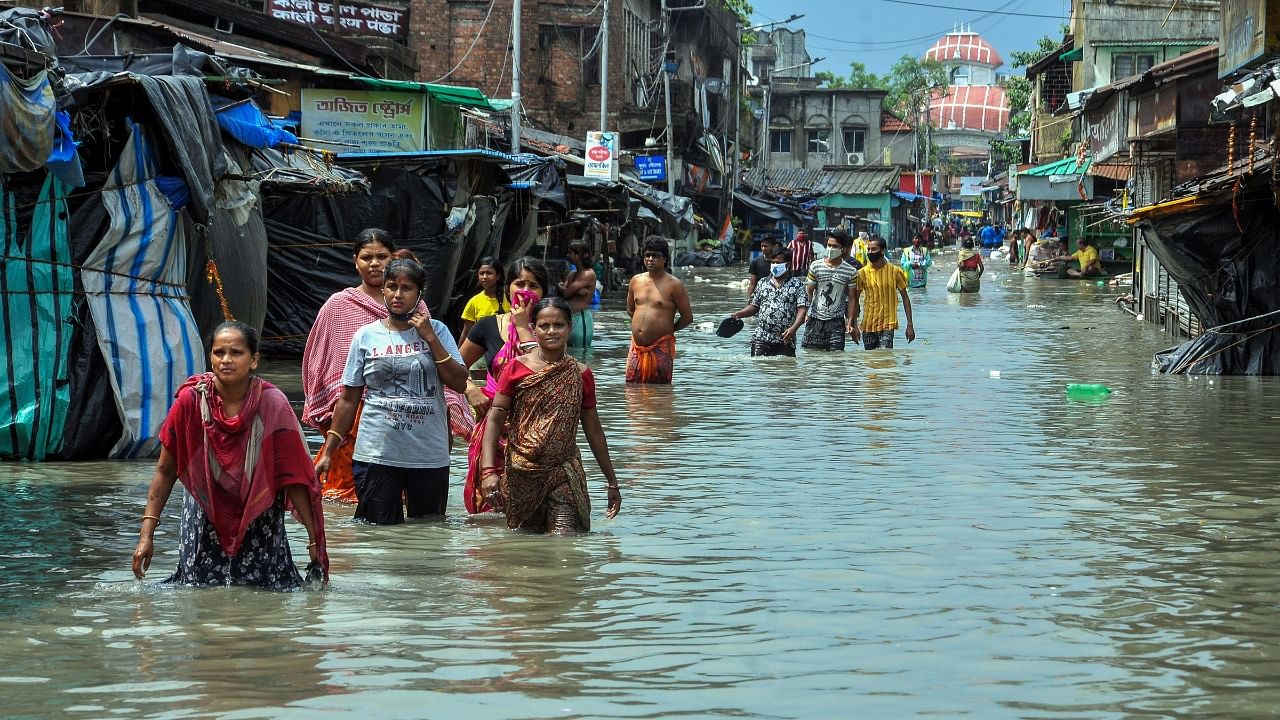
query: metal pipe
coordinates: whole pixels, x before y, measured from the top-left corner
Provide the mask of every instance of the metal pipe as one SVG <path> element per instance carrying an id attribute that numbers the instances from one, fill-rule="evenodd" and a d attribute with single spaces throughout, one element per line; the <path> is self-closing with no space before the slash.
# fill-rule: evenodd
<path id="1" fill-rule="evenodd" d="M 522 0 L 513 0 L 512 19 L 512 65 L 513 69 L 511 91 L 512 104 L 511 111 L 511 154 L 517 154 L 521 153 L 521 56 L 521 26 Z"/>
<path id="2" fill-rule="evenodd" d="M 600 28 L 601 37 L 600 58 L 600 116 L 599 129 L 604 133 L 608 128 L 607 122 L 609 79 L 609 67 L 608 63 L 609 51 L 609 18 L 610 6 L 608 0 L 603 0 L 603 16 Z"/>
<path id="3" fill-rule="evenodd" d="M 667 192 L 674 195 L 674 180 L 673 176 L 674 158 L 674 146 L 673 139 L 670 73 L 665 66 L 667 59 L 664 55 L 663 60 L 664 66 L 663 70 L 667 151 L 667 170 L 666 174 Z M 670 34 L 669 11 L 666 0 L 661 0 L 661 13 L 662 35 L 670 47 Z"/>

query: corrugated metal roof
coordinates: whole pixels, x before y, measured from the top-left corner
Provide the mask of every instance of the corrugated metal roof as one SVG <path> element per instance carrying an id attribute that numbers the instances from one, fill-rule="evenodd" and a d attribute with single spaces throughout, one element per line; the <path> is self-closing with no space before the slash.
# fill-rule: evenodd
<path id="1" fill-rule="evenodd" d="M 823 169 L 779 169 L 753 168 L 744 175 L 743 182 L 750 187 L 759 190 L 766 190 L 785 195 L 803 194 L 814 195 L 825 195 L 831 185 L 831 176 Z"/>
<path id="2" fill-rule="evenodd" d="M 743 176 L 743 184 L 757 190 L 766 190 L 782 195 L 803 195 L 820 196 L 832 194 L 873 195 L 884 193 L 897 188 L 900 169 L 896 167 L 874 167 L 861 167 L 810 169 L 772 169 L 754 168 Z"/>
<path id="3" fill-rule="evenodd" d="M 897 188 L 900 171 L 898 167 L 864 167 L 862 168 L 843 168 L 830 170 L 833 177 L 832 189 L 827 194 L 870 195 L 881 194 Z"/>

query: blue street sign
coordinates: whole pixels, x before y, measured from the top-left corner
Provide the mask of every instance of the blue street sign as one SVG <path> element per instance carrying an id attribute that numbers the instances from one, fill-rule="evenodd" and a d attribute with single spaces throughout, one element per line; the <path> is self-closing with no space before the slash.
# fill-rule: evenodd
<path id="1" fill-rule="evenodd" d="M 653 155 L 649 156 L 637 155 L 634 159 L 636 169 L 641 180 L 646 181 L 664 181 L 666 178 L 666 159 L 665 155 Z"/>

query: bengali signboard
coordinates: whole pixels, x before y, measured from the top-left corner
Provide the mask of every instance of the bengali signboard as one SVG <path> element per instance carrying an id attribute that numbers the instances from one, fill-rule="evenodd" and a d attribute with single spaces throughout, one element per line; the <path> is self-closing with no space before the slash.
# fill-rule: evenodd
<path id="1" fill-rule="evenodd" d="M 1280 55 L 1280 3 L 1275 0 L 1223 0 L 1220 11 L 1221 23 L 1218 66 L 1218 77 L 1224 78 L 1238 70 L 1258 63 L 1267 58 Z"/>
<path id="2" fill-rule="evenodd" d="M 981 196 L 981 189 L 987 179 L 983 176 L 961 176 L 961 187 L 959 195 L 963 197 L 975 198 Z"/>
<path id="3" fill-rule="evenodd" d="M 641 180 L 649 182 L 660 182 L 666 179 L 666 155 L 655 155 L 649 156 L 637 155 L 634 159 L 636 169 Z"/>
<path id="4" fill-rule="evenodd" d="M 619 176 L 617 155 L 618 137 L 614 132 L 591 131 L 587 133 L 585 152 L 584 176 L 617 181 Z"/>
<path id="5" fill-rule="evenodd" d="M 345 0 L 330 2 L 319 0 L 267 0 L 265 11 L 268 16 L 341 34 L 385 37 L 404 42 L 408 33 L 408 11 L 404 9 L 379 6 Z"/>
<path id="6" fill-rule="evenodd" d="M 304 137 L 358 145 L 361 152 L 404 152 L 424 150 L 425 109 L 426 95 L 421 93 L 303 88 L 302 93 L 302 117 L 301 130 Z"/>

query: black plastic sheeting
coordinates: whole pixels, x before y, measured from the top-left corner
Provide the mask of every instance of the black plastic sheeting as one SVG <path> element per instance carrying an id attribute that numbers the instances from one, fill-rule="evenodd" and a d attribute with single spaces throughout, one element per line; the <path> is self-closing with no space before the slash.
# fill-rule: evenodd
<path id="1" fill-rule="evenodd" d="M 460 203 L 469 186 L 444 170 L 446 165 L 429 167 L 374 163 L 364 170 L 373 188 L 369 195 L 268 197 L 265 214 L 268 239 L 267 282 L 270 289 L 262 339 L 264 352 L 301 355 L 307 335 L 322 304 L 335 292 L 358 283 L 353 261 L 353 241 L 361 230 L 372 227 L 384 229 L 396 240 L 398 246 L 413 251 L 429 274 L 424 298 L 435 317 L 455 326 L 466 297 L 476 292 L 471 270 L 482 255 L 497 255 L 505 262 L 523 251 L 521 239 L 523 218 L 507 223 L 514 203 L 511 191 L 494 189 L 493 194 L 470 194 L 467 198 L 476 215 L 466 235 L 445 232 L 448 202 Z M 484 176 L 483 164 L 498 170 L 494 164 L 468 160 L 468 174 Z M 494 188 L 502 183 L 479 183 Z"/>
<path id="2" fill-rule="evenodd" d="M 1237 203 L 1241 210 L 1239 228 L 1228 196 L 1223 204 L 1142 222 L 1139 226 L 1149 247 L 1172 278 L 1176 280 L 1189 307 L 1207 330 L 1195 339 L 1155 355 L 1154 364 L 1160 371 L 1168 373 L 1272 375 L 1280 373 L 1280 253 L 1276 253 L 1280 218 L 1269 190 L 1247 195 Z"/>
<path id="3" fill-rule="evenodd" d="M 77 301 L 71 319 L 73 326 L 68 353 L 70 402 L 62 448 L 49 459 L 80 460 L 105 458 L 123 432 L 123 427 L 110 383 L 107 365 L 98 345 L 96 328 L 88 304 L 84 300 L 81 276 L 77 271 L 74 276 Z M 93 193 L 69 217 L 68 235 L 72 262 L 79 267 L 98 244 L 110 225 L 110 218 L 98 193 Z"/>
<path id="4" fill-rule="evenodd" d="M 198 224 L 207 224 L 213 212 L 215 181 L 226 173 L 221 132 L 214 116 L 202 78 L 183 76 L 110 75 L 106 73 L 68 74 L 67 85 L 73 86 L 71 108 L 99 106 L 101 93 L 121 85 L 135 84 L 141 88 L 150 106 L 148 117 L 134 117 L 135 121 L 147 124 L 169 151 L 167 159 L 181 174 L 187 184 L 190 197 L 189 211 Z"/>

